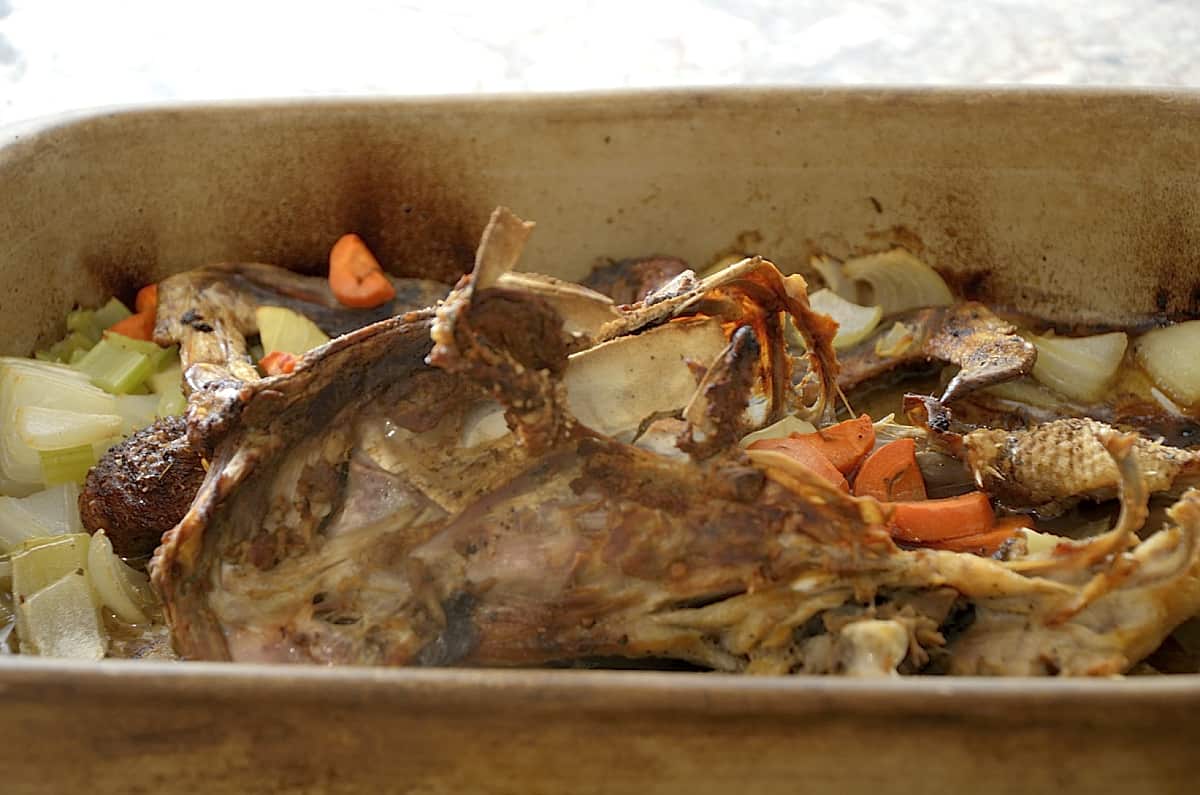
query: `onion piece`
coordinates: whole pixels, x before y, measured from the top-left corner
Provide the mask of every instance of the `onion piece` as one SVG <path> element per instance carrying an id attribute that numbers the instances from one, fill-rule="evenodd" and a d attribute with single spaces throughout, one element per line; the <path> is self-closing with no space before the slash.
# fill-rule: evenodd
<path id="1" fill-rule="evenodd" d="M 623 439 L 631 438 L 643 420 L 659 412 L 680 410 L 686 405 L 697 389 L 697 377 L 689 363 L 706 366 L 725 349 L 727 342 L 719 320 L 712 318 L 677 320 L 634 335 L 618 337 L 569 356 L 564 378 L 570 411 L 583 425 L 601 433 Z"/>
<path id="2" fill-rule="evenodd" d="M 1170 398 L 1183 405 L 1190 406 L 1200 402 L 1200 320 L 1194 320 L 1152 330 L 1144 334 L 1135 341 L 1134 348 L 1136 359 L 1154 381 Z"/>
<path id="3" fill-rule="evenodd" d="M 1075 338 L 1067 337 L 1030 335 L 1029 339 L 1037 346 L 1038 355 L 1032 374 L 1037 381 L 1074 400 L 1093 402 L 1100 400 L 1113 381 L 1124 357 L 1129 338 L 1123 331 L 1103 334 Z"/>
<path id="4" fill-rule="evenodd" d="M 29 498 L 0 497 L 0 552 L 12 550 L 33 539 L 65 534 L 69 529 L 65 521 L 38 511 L 36 506 L 30 506 L 28 502 Z"/>
<path id="5" fill-rule="evenodd" d="M 802 434 L 816 432 L 816 427 L 811 423 L 793 415 L 789 415 L 770 425 L 748 434 L 740 440 L 739 446 L 744 449 L 754 442 L 766 439 L 785 438 L 794 433 Z"/>
<path id="6" fill-rule="evenodd" d="M 121 433 L 122 417 L 115 414 L 87 414 L 71 411 L 33 406 L 22 406 L 16 410 L 15 420 L 21 440 L 30 447 L 39 451 L 54 450 L 91 444 Z"/>
<path id="7" fill-rule="evenodd" d="M 255 309 L 255 317 L 265 353 L 284 352 L 299 356 L 328 342 L 330 338 L 308 318 L 294 311 L 279 306 L 266 306 Z"/>
<path id="8" fill-rule="evenodd" d="M 867 337 L 878 325 L 883 315 L 883 308 L 877 305 L 868 307 L 859 305 L 846 300 L 829 289 L 820 289 L 809 296 L 810 304 L 814 310 L 832 317 L 838 324 L 838 329 L 833 341 L 834 349 L 841 349 L 852 347 Z"/>
<path id="9" fill-rule="evenodd" d="M 1027 377 L 1023 377 L 1014 380 L 992 385 L 983 389 L 982 393 L 989 395 L 998 399 L 1021 404 L 1031 407 L 1064 411 L 1069 410 L 1064 405 L 1063 396 Z"/>
<path id="10" fill-rule="evenodd" d="M 823 279 L 827 288 L 840 297 L 849 301 L 857 301 L 857 288 L 852 280 L 845 274 L 842 263 L 826 256 L 813 256 L 810 260 L 810 265 Z"/>
<path id="11" fill-rule="evenodd" d="M 95 660 L 103 659 L 107 651 L 108 641 L 85 572 L 74 569 L 35 593 L 17 599 L 18 627 L 22 652 L 45 656 Z"/>
<path id="12" fill-rule="evenodd" d="M 98 530 L 92 537 L 88 550 L 87 573 L 101 603 L 111 609 L 121 621 L 132 624 L 149 623 L 149 618 L 144 609 L 153 603 L 149 593 L 148 580 L 140 573 L 128 566 L 115 555 L 110 541 L 103 530 Z"/>
<path id="13" fill-rule="evenodd" d="M 880 304 L 884 315 L 891 315 L 908 310 L 923 307 L 953 304 L 953 295 L 941 276 L 931 267 L 903 249 L 894 249 L 889 251 L 853 259 L 846 262 L 843 267 L 846 276 L 857 283 L 856 299 L 859 304 Z"/>
<path id="14" fill-rule="evenodd" d="M 79 516 L 78 502 L 80 490 L 78 484 L 66 483 L 34 493 L 18 501 L 25 510 L 36 517 L 40 524 L 53 530 L 45 535 L 53 535 L 85 532 Z"/>
<path id="15" fill-rule="evenodd" d="M 27 359 L 0 357 L 0 418 L 8 418 L 0 421 L 0 477 L 18 484 L 42 484 L 42 471 L 38 452 L 22 440 L 15 418 L 20 408 L 31 406 L 97 415 L 117 414 L 115 398 L 91 384 L 85 374 L 64 366 Z"/>

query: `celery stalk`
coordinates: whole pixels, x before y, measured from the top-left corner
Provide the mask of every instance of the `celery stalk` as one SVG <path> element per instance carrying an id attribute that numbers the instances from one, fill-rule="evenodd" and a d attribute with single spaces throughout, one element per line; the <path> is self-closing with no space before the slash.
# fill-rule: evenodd
<path id="1" fill-rule="evenodd" d="M 187 408 L 187 402 L 183 394 L 181 389 L 177 387 L 174 391 L 165 391 L 159 394 L 159 398 L 156 410 L 156 417 L 176 416 L 184 414 Z"/>
<path id="2" fill-rule="evenodd" d="M 104 306 L 94 312 L 94 317 L 95 323 L 101 331 L 109 328 L 116 323 L 132 315 L 132 313 L 124 304 L 114 297 L 109 300 Z"/>
<path id="3" fill-rule="evenodd" d="M 95 451 L 91 443 L 74 447 L 57 450 L 39 451 L 44 481 L 47 485 L 53 485 L 72 482 L 82 483 L 91 467 L 96 463 Z"/>
<path id="4" fill-rule="evenodd" d="M 154 370 L 150 357 L 138 352 L 126 349 L 106 338 L 97 344 L 76 366 L 82 372 L 86 373 L 95 385 L 113 394 L 125 394 L 142 385 Z"/>
<path id="5" fill-rule="evenodd" d="M 66 325 L 70 331 L 79 333 L 93 345 L 100 340 L 102 329 L 97 323 L 94 310 L 85 310 L 81 309 L 73 311 L 67 315 Z"/>
<path id="6" fill-rule="evenodd" d="M 177 360 L 163 369 L 151 376 L 148 382 L 152 391 L 158 394 L 181 392 L 183 380 L 181 363 Z"/>
<path id="7" fill-rule="evenodd" d="M 130 338 L 116 333 L 109 332 L 105 334 L 105 339 L 125 350 L 143 354 L 149 357 L 152 363 L 154 373 L 169 365 L 172 360 L 177 361 L 178 347 L 174 346 L 166 348 L 161 347 L 152 342 Z"/>

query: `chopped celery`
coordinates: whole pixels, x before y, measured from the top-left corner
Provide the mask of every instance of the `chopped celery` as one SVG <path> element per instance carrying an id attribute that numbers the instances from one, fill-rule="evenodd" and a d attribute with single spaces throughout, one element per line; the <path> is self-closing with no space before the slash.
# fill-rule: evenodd
<path id="1" fill-rule="evenodd" d="M 329 338 L 311 320 L 296 312 L 282 307 L 266 306 L 256 309 L 255 316 L 265 354 L 281 351 L 299 356 L 310 350 L 328 342 Z"/>
<path id="2" fill-rule="evenodd" d="M 35 593 L 17 602 L 18 626 L 22 652 L 46 656 L 96 660 L 102 659 L 107 651 L 108 641 L 86 572 L 80 569 L 72 571 Z"/>
<path id="3" fill-rule="evenodd" d="M 148 382 L 153 392 L 160 394 L 181 391 L 183 380 L 181 363 L 176 359 L 173 363 L 151 376 Z"/>
<path id="4" fill-rule="evenodd" d="M 90 536 L 84 533 L 34 538 L 23 543 L 12 555 L 13 571 L 13 592 L 18 601 L 35 593 L 67 573 L 79 570 L 86 570 L 90 540 Z"/>
<path id="5" fill-rule="evenodd" d="M 49 350 L 40 350 L 35 352 L 34 358 L 40 361 L 57 363 L 61 361 L 56 354 L 53 353 Z"/>
<path id="6" fill-rule="evenodd" d="M 48 486 L 69 482 L 82 483 L 91 467 L 96 463 L 96 456 L 92 443 L 79 446 L 56 450 L 38 451 L 42 466 L 43 480 Z"/>
<path id="7" fill-rule="evenodd" d="M 66 322 L 67 327 L 70 331 L 79 333 L 89 340 L 93 345 L 100 340 L 102 329 L 96 319 L 96 311 L 80 309 L 68 314 Z"/>
<path id="8" fill-rule="evenodd" d="M 11 580 L 12 572 L 12 561 L 6 558 L 0 558 L 0 581 L 6 581 Z M 4 619 L 3 614 L 0 614 L 0 623 L 2 623 Z M 3 609 L 3 605 L 0 603 L 0 609 Z"/>
<path id="9" fill-rule="evenodd" d="M 91 414 L 117 414 L 115 397 L 90 384 L 87 375 L 69 367 L 20 358 L 0 357 L 0 416 L 9 420 L 0 422 L 0 479 L 5 482 L 5 493 L 27 493 L 37 489 L 28 487 L 41 483 L 41 465 L 38 453 L 21 440 L 15 419 L 19 407 L 34 406 Z"/>
<path id="10" fill-rule="evenodd" d="M 161 399 L 159 395 L 121 395 L 116 398 L 117 412 L 123 419 L 121 432 L 126 435 L 149 425 L 155 421 Z"/>
<path id="11" fill-rule="evenodd" d="M 132 313 L 124 304 L 114 297 L 109 300 L 104 306 L 94 312 L 94 320 L 100 331 L 106 330 L 116 323 L 132 315 Z"/>
<path id="12" fill-rule="evenodd" d="M 161 347 L 152 342 L 130 338 L 119 334 L 109 332 L 105 334 L 105 339 L 115 344 L 122 349 L 143 354 L 149 357 L 153 366 L 153 371 L 157 372 L 170 364 L 173 360 L 178 362 L 178 346 L 173 346 L 166 348 Z"/>
<path id="13" fill-rule="evenodd" d="M 187 401 L 183 394 L 181 389 L 177 387 L 173 392 L 169 391 L 159 393 L 156 411 L 156 417 L 176 416 L 184 414 L 187 408 Z"/>
<path id="14" fill-rule="evenodd" d="M 123 418 L 115 414 L 86 414 L 58 409 L 50 409 L 37 406 L 23 406 L 17 409 L 15 419 L 21 440 L 35 450 L 44 451 L 89 445 L 95 442 L 119 434 Z"/>
<path id="15" fill-rule="evenodd" d="M 79 332 L 72 332 L 62 340 L 51 346 L 50 352 L 58 356 L 60 360 L 67 361 L 75 351 L 81 350 L 87 352 L 95 343 Z"/>
<path id="16" fill-rule="evenodd" d="M 72 366 L 77 365 L 87 355 L 88 351 L 80 349 L 72 352 L 69 357 L 66 363 Z"/>
<path id="17" fill-rule="evenodd" d="M 125 394 L 140 386 L 152 373 L 154 368 L 150 358 L 144 354 L 126 349 L 106 338 L 98 343 L 76 366 L 82 372 L 88 375 L 94 384 L 113 394 Z"/>

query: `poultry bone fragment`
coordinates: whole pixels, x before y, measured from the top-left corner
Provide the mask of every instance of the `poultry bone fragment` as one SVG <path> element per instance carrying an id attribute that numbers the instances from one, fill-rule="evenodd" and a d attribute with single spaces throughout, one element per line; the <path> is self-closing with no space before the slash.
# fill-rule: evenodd
<path id="1" fill-rule="evenodd" d="M 946 404 L 985 387 L 1017 378 L 1030 372 L 1036 361 L 1036 348 L 1017 334 L 1014 326 L 998 317 L 984 305 L 974 302 L 962 302 L 952 306 L 926 308 L 912 311 L 841 355 L 839 386 L 848 392 L 859 385 L 900 368 L 936 361 L 956 365 L 961 369 L 946 386 L 939 400 Z"/>
<path id="2" fill-rule="evenodd" d="M 523 665 L 593 657 L 674 658 L 725 671 L 843 673 L 918 672 L 933 664 L 973 671 L 995 656 L 1001 672 L 1035 670 L 1046 649 L 1039 644 L 1015 644 L 992 615 L 1020 614 L 1067 646 L 1054 670 L 1072 674 L 1123 669 L 1200 604 L 1197 588 L 1169 588 L 1195 580 L 1197 521 L 1184 506 L 1175 527 L 1135 547 L 1126 529 L 1046 559 L 999 561 L 946 551 L 896 549 L 885 529 L 885 509 L 872 499 L 853 499 L 768 451 L 751 460 L 713 424 L 733 418 L 751 428 L 797 405 L 782 349 L 782 312 L 807 336 L 822 395 L 809 409 L 819 413 L 831 404 L 837 364 L 823 358 L 833 329 L 807 310 L 803 281 L 782 278 L 770 263 L 752 259 L 698 282 L 684 280 L 660 303 L 629 307 L 600 334 L 601 346 L 629 345 L 664 368 L 678 358 L 675 346 L 646 351 L 645 337 L 676 326 L 706 329 L 705 318 L 720 321 L 726 344 L 698 368 L 699 381 L 665 402 L 681 427 L 677 455 L 640 447 L 631 434 L 600 433 L 572 412 L 570 373 L 585 385 L 612 374 L 612 361 L 570 351 L 561 316 L 538 294 L 499 283 L 519 252 L 520 220 L 500 211 L 489 227 L 473 273 L 436 309 L 378 323 L 334 341 L 288 375 L 245 385 L 216 445 L 209 473 L 187 516 L 167 535 L 150 566 L 180 653 L 191 658 L 335 663 Z M 500 406 L 508 432 L 463 447 L 464 423 L 492 401 Z M 1085 666 L 1066 652 L 1079 637 L 1088 641 Z M 1118 609 L 1128 597 L 1144 608 L 1127 614 Z M 978 625 L 961 626 L 973 610 Z"/>

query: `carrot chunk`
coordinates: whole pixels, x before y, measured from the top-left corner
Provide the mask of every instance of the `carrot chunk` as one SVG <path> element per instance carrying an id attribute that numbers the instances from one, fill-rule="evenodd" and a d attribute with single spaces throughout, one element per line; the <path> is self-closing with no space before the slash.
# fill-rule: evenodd
<path id="1" fill-rule="evenodd" d="M 979 490 L 965 494 L 939 500 L 908 501 L 891 503 L 892 512 L 889 524 L 893 538 L 909 543 L 920 544 L 983 534 L 993 529 L 995 516 L 987 495 Z"/>
<path id="2" fill-rule="evenodd" d="M 157 303 L 157 284 L 149 284 L 140 289 L 137 294 L 135 300 L 135 308 L 137 313 L 141 313 L 148 312 L 152 314 L 156 313 Z"/>
<path id="3" fill-rule="evenodd" d="M 378 261 L 360 237 L 354 234 L 346 234 L 337 241 L 330 252 L 329 285 L 336 299 L 345 306 L 360 308 L 373 308 L 392 300 L 395 296 L 395 289 L 383 271 Z"/>
<path id="4" fill-rule="evenodd" d="M 271 376 L 292 373 L 298 362 L 298 357 L 293 354 L 282 351 L 275 351 L 263 357 L 258 363 L 261 370 L 267 375 Z"/>
<path id="5" fill-rule="evenodd" d="M 759 440 L 749 445 L 747 449 L 777 452 L 783 454 L 810 472 L 844 491 L 849 491 L 849 486 L 845 477 L 816 446 L 804 438 L 812 434 L 796 434 L 791 437 Z"/>
<path id="6" fill-rule="evenodd" d="M 152 311 L 135 313 L 112 325 L 107 331 L 133 339 L 152 341 L 155 323 L 155 313 Z"/>
<path id="7" fill-rule="evenodd" d="M 854 480 L 853 493 L 857 496 L 870 496 L 882 501 L 919 501 L 927 499 L 926 487 L 915 456 L 916 445 L 914 439 L 898 439 L 883 446 L 871 453 L 862 464 Z"/>
<path id="8" fill-rule="evenodd" d="M 1021 528 L 1027 524 L 1001 520 L 993 529 L 983 533 L 948 539 L 927 544 L 930 548 L 960 552 L 966 552 L 974 554 L 988 556 L 992 555 Z"/>
<path id="9" fill-rule="evenodd" d="M 864 414 L 858 418 L 841 422 L 812 433 L 795 433 L 786 438 L 762 440 L 753 444 L 792 445 L 802 443 L 819 452 L 843 475 L 849 475 L 875 445 L 875 434 L 873 422 L 869 416 Z M 759 449 L 775 449 L 770 446 Z"/>

